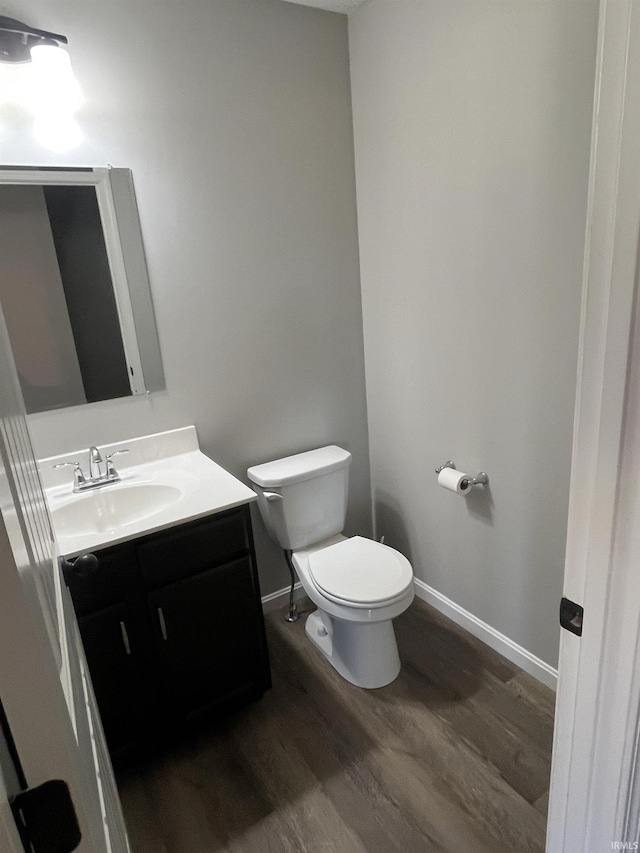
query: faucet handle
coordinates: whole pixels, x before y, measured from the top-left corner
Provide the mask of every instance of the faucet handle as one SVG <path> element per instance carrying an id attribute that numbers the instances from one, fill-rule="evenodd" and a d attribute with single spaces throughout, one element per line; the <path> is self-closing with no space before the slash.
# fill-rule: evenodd
<path id="1" fill-rule="evenodd" d="M 74 488 L 86 483 L 86 479 L 78 461 L 67 461 L 69 462 L 58 463 L 53 466 L 54 469 L 58 469 L 70 466 L 74 467 Z"/>
<path id="2" fill-rule="evenodd" d="M 130 452 L 128 448 L 123 449 L 117 450 L 111 453 L 106 455 L 106 459 L 108 460 L 117 455 L 125 454 Z"/>
<path id="3" fill-rule="evenodd" d="M 111 459 L 115 456 L 125 454 L 129 452 L 128 448 L 118 450 L 106 455 L 106 477 L 111 479 L 120 478 Z"/>

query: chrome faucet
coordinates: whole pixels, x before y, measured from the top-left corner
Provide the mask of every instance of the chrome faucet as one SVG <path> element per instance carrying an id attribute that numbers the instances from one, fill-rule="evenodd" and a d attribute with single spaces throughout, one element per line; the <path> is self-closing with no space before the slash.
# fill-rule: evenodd
<path id="1" fill-rule="evenodd" d="M 91 446 L 89 450 L 89 480 L 95 481 L 101 478 L 102 474 L 100 466 L 103 462 L 102 455 L 96 446 Z"/>
<path id="2" fill-rule="evenodd" d="M 128 449 L 117 450 L 106 456 L 106 469 L 103 475 L 100 465 L 105 461 L 97 447 L 91 446 L 89 450 L 89 470 L 88 477 L 83 471 L 78 461 L 58 463 L 52 467 L 56 469 L 70 466 L 74 467 L 74 477 L 73 492 L 75 493 L 97 488 L 109 484 L 119 482 L 120 477 L 112 460 L 113 456 L 129 453 Z"/>

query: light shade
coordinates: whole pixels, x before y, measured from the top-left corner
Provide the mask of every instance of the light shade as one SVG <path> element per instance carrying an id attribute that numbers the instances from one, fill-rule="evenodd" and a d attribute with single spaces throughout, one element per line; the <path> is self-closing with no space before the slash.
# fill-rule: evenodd
<path id="1" fill-rule="evenodd" d="M 82 94 L 73 72 L 69 55 L 66 50 L 53 43 L 41 43 L 31 47 L 32 69 L 32 92 L 31 97 L 33 110 L 40 114 L 50 112 L 63 112 L 70 115 L 77 110 L 82 102 Z"/>

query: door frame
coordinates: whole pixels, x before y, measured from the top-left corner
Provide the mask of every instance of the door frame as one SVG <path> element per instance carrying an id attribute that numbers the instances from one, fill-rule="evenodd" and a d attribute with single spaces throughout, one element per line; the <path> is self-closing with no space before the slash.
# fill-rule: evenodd
<path id="1" fill-rule="evenodd" d="M 564 596 L 584 606 L 583 637 L 562 631 L 547 840 L 548 853 L 612 849 L 612 843 L 637 840 L 640 806 L 635 775 L 640 714 L 640 577 L 640 538 L 638 534 L 640 465 L 640 338 L 636 313 L 640 203 L 640 54 L 640 3 L 636 0 L 601 0 L 599 27 L 584 268 L 581 328 L 564 587 Z"/>
<path id="2" fill-rule="evenodd" d="M 0 642 L 0 694 L 22 768 L 29 787 L 35 787 L 51 779 L 63 779 L 69 786 L 83 837 L 79 851 L 93 851 L 91 822 L 86 809 L 82 770 L 77 759 L 77 746 L 67 704 L 58 675 L 59 663 L 52 653 L 44 627 L 26 600 L 4 518 L 0 515 Z M 1 806 L 6 815 L 6 825 L 11 827 L 6 792 Z M 18 847 L 8 847 L 9 852 L 24 853 L 21 842 Z M 8 845 L 11 838 L 4 839 Z"/>

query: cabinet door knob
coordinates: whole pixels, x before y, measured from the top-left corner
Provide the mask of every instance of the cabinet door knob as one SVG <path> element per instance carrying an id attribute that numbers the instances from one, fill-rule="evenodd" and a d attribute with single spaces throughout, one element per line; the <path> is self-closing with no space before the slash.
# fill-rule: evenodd
<path id="1" fill-rule="evenodd" d="M 99 567 L 99 561 L 95 554 L 89 553 L 77 557 L 72 564 L 64 559 L 63 568 L 66 574 L 68 572 L 77 577 L 82 578 L 86 578 L 95 573 Z"/>
<path id="2" fill-rule="evenodd" d="M 126 654 L 131 656 L 131 650 L 129 641 L 128 634 L 124 621 L 120 621 L 120 625 L 123 642 Z"/>
<path id="3" fill-rule="evenodd" d="M 159 621 L 162 634 L 164 640 L 167 641 L 167 633 L 165 620 L 162 608 L 163 607 L 159 607 L 158 610 Z"/>

